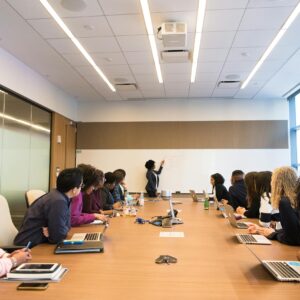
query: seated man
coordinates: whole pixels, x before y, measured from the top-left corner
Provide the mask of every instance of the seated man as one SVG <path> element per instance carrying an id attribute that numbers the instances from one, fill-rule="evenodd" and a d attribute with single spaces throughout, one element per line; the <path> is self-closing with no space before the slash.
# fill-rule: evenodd
<path id="1" fill-rule="evenodd" d="M 32 246 L 47 242 L 55 244 L 60 242 L 65 239 L 71 226 L 70 221 L 70 205 L 71 199 L 79 194 L 82 186 L 82 173 L 78 168 L 64 169 L 59 175 L 56 183 L 57 187 L 35 201 L 28 209 L 19 232 L 15 238 L 14 243 L 21 246 L 25 245 L 30 241 L 32 242 Z"/>
<path id="2" fill-rule="evenodd" d="M 232 174 L 231 181 L 232 185 L 229 189 L 229 193 L 231 197 L 231 200 L 229 204 L 235 209 L 239 207 L 247 208 L 247 201 L 246 197 L 247 195 L 246 186 L 244 180 L 244 172 L 240 170 L 236 170 L 232 172 Z"/>

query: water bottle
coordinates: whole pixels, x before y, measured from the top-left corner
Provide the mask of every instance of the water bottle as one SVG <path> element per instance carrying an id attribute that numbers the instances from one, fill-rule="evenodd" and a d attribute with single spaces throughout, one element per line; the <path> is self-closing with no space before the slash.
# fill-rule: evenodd
<path id="1" fill-rule="evenodd" d="M 204 208 L 206 210 L 210 209 L 209 208 L 209 198 L 207 194 L 205 193 Z"/>
<path id="2" fill-rule="evenodd" d="M 139 200 L 139 204 L 140 206 L 144 206 L 144 194 L 142 191 L 140 194 Z"/>

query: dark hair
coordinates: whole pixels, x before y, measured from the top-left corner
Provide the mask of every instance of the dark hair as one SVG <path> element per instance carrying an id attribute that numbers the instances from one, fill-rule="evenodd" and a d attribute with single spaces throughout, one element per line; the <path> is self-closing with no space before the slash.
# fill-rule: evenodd
<path id="1" fill-rule="evenodd" d="M 244 172 L 241 170 L 235 170 L 232 172 L 232 176 L 240 176 L 244 175 Z"/>
<path id="2" fill-rule="evenodd" d="M 118 169 L 114 171 L 113 174 L 114 174 L 116 178 L 116 182 L 119 183 L 125 178 L 126 174 L 125 170 L 121 169 Z"/>
<path id="3" fill-rule="evenodd" d="M 78 167 L 81 171 L 83 175 L 83 182 L 84 186 L 83 191 L 87 190 L 89 187 L 94 186 L 98 186 L 101 180 L 101 176 L 97 169 L 90 165 L 86 164 L 79 164 Z"/>
<path id="4" fill-rule="evenodd" d="M 300 210 L 300 177 L 297 181 L 296 190 L 295 189 L 296 195 L 296 207 L 294 207 L 298 210 Z"/>
<path id="5" fill-rule="evenodd" d="M 268 171 L 257 172 L 255 179 L 255 190 L 261 197 L 265 192 L 270 199 L 271 193 L 271 182 L 272 172 Z"/>
<path id="6" fill-rule="evenodd" d="M 57 178 L 56 182 L 57 190 L 61 192 L 61 193 L 65 193 L 73 189 L 74 188 L 79 188 L 81 184 L 83 179 L 83 175 L 80 169 L 78 168 L 69 168 L 62 171 L 61 171 Z"/>
<path id="7" fill-rule="evenodd" d="M 225 180 L 223 176 L 219 173 L 214 173 L 216 174 L 212 174 L 211 177 L 214 179 L 215 183 L 214 185 L 220 184 L 224 184 Z"/>
<path id="8" fill-rule="evenodd" d="M 108 184 L 112 184 L 116 182 L 116 177 L 112 172 L 109 172 L 105 173 L 105 183 Z"/>
<path id="9" fill-rule="evenodd" d="M 145 163 L 145 167 L 149 170 L 153 169 L 155 164 L 155 161 L 151 160 L 149 160 Z"/>
<path id="10" fill-rule="evenodd" d="M 250 207 L 252 203 L 253 199 L 257 198 L 257 194 L 255 186 L 256 175 L 257 177 L 258 172 L 248 172 L 245 176 L 245 182 L 247 194 L 247 197 L 248 207 Z"/>

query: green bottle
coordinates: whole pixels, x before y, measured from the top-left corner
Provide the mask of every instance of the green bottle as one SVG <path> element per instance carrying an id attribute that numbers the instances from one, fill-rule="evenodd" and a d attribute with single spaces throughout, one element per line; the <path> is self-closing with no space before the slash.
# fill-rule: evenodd
<path id="1" fill-rule="evenodd" d="M 208 210 L 209 208 L 209 198 L 207 194 L 205 193 L 204 208 L 204 210 Z"/>

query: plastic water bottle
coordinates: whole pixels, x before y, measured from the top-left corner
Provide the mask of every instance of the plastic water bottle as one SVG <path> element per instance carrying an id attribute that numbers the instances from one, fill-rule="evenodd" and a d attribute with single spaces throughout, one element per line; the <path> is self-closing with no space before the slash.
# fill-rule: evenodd
<path id="1" fill-rule="evenodd" d="M 205 193 L 204 208 L 206 210 L 210 209 L 209 208 L 209 198 L 207 194 Z"/>
<path id="2" fill-rule="evenodd" d="M 142 191 L 140 194 L 139 200 L 139 204 L 140 206 L 144 206 L 144 194 Z"/>

